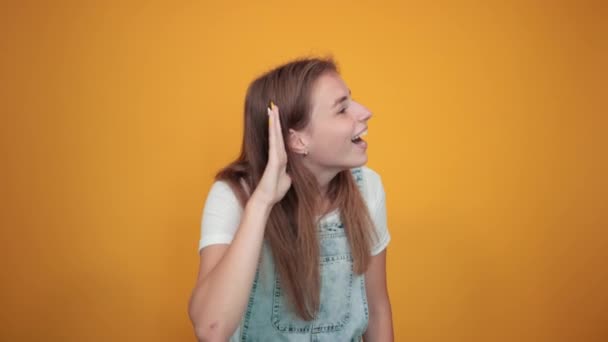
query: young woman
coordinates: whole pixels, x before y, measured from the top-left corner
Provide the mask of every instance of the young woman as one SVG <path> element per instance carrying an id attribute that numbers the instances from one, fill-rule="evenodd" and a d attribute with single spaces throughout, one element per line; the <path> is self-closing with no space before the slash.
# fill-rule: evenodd
<path id="1" fill-rule="evenodd" d="M 298 59 L 269 71 L 252 82 L 247 90 L 244 112 L 244 136 L 240 157 L 217 174 L 204 206 L 199 247 L 200 263 L 198 278 L 189 303 L 189 314 L 198 340 L 205 341 L 359 341 L 393 341 L 391 308 L 387 291 L 385 270 L 386 250 L 390 237 L 386 223 L 385 195 L 380 176 L 367 166 L 366 143 L 361 137 L 366 135 L 371 112 L 353 99 L 333 59 Z"/>

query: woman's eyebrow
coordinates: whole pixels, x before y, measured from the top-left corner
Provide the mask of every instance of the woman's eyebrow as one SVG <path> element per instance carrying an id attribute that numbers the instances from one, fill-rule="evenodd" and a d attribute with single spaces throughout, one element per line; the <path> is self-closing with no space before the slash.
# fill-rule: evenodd
<path id="1" fill-rule="evenodd" d="M 347 97 L 351 95 L 351 91 L 349 88 L 349 94 L 348 96 L 343 96 L 335 100 L 335 101 L 332 107 L 330 108 L 333 108 L 339 104 L 340 103 L 348 99 L 349 98 Z"/>

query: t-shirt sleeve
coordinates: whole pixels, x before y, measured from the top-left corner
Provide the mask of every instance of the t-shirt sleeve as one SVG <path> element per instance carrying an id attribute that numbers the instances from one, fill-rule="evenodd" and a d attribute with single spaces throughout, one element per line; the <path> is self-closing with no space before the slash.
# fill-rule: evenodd
<path id="1" fill-rule="evenodd" d="M 231 244 L 239 225 L 243 210 L 237 198 L 227 182 L 223 181 L 215 181 L 212 186 L 208 194 L 204 207 L 201 220 L 201 232 L 198 251 L 207 246 L 215 244 Z"/>
<path id="2" fill-rule="evenodd" d="M 371 254 L 374 255 L 380 254 L 388 245 L 391 239 L 391 238 L 387 224 L 386 203 L 386 196 L 380 175 L 371 169 L 367 169 L 368 177 L 367 181 L 368 189 L 368 193 L 370 197 L 369 208 L 371 217 L 376 229 L 377 239 L 374 239 L 374 244 L 371 250 Z"/>

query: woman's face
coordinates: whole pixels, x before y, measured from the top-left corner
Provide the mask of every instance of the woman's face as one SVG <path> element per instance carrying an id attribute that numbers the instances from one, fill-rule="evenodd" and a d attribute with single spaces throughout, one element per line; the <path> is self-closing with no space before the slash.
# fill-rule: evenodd
<path id="1" fill-rule="evenodd" d="M 298 134 L 302 149 L 309 151 L 304 162 L 315 169 L 335 169 L 342 170 L 364 165 L 367 161 L 367 144 L 364 140 L 354 139 L 367 131 L 367 122 L 373 114 L 365 107 L 352 99 L 349 88 L 337 73 L 331 72 L 322 75 L 316 82 L 311 94 L 312 108 L 311 119 L 308 126 Z"/>

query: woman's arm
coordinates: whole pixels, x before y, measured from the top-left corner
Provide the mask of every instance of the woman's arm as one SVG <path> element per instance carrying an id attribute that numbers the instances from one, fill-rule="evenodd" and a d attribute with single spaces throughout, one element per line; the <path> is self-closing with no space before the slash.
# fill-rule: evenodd
<path id="1" fill-rule="evenodd" d="M 368 300 L 369 312 L 369 321 L 367 330 L 364 336 L 364 342 L 390 341 L 394 340 L 392 320 L 392 312 L 386 282 L 386 249 L 379 254 L 372 257 L 369 267 L 365 275 L 366 283 L 366 292 Z"/>
<path id="2" fill-rule="evenodd" d="M 189 313 L 197 338 L 202 341 L 226 341 L 237 327 L 244 312 L 255 274 L 263 240 L 264 230 L 270 211 L 270 206 L 251 198 L 247 204 L 242 217 L 241 223 L 231 244 L 214 245 L 203 248 L 200 253 L 200 265 L 198 278 L 189 303 Z"/>
<path id="3" fill-rule="evenodd" d="M 245 206 L 239 227 L 230 245 L 214 245 L 203 248 L 200 253 L 201 258 L 198 278 L 189 303 L 189 315 L 198 339 L 204 341 L 225 341 L 232 335 L 239 323 L 244 312 L 255 274 L 263 242 L 264 232 L 272 207 L 282 199 L 291 186 L 291 178 L 286 172 L 287 156 L 282 135 L 278 107 L 272 106 L 268 108 L 269 124 L 269 153 L 268 162 L 261 179 Z"/>

